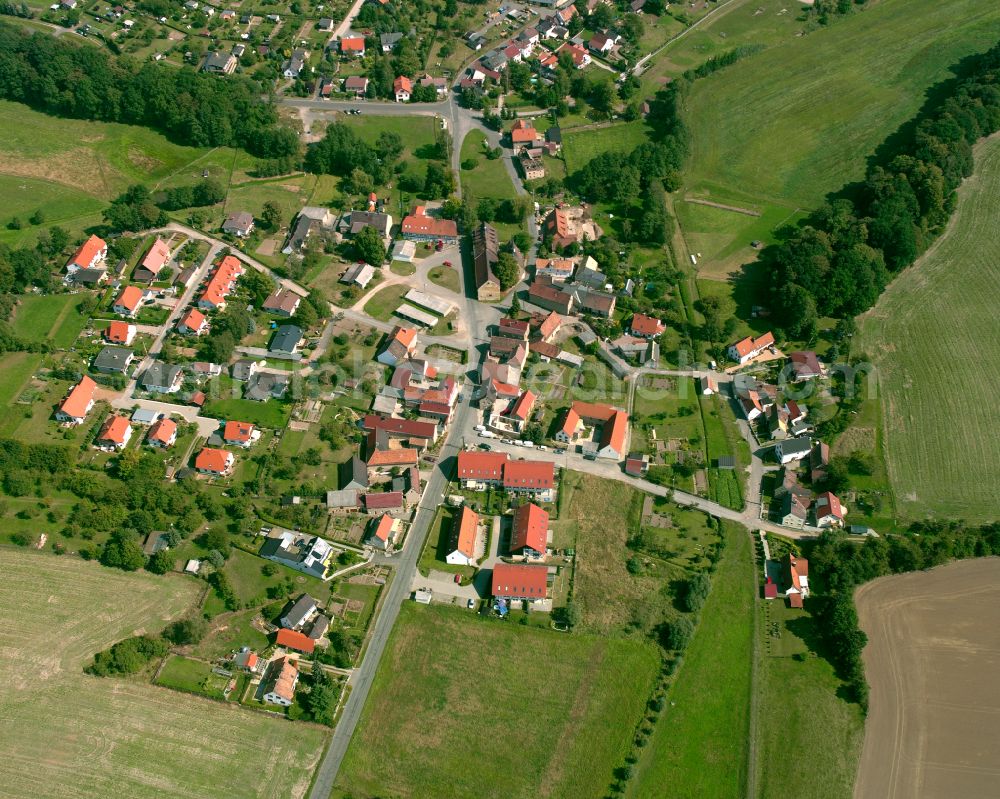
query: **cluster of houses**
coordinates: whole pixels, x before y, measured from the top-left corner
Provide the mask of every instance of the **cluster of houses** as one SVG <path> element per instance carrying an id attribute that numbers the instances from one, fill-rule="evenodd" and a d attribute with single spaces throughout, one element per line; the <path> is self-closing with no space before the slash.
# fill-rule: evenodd
<path id="1" fill-rule="evenodd" d="M 821 483 L 826 474 L 830 455 L 828 445 L 819 440 L 791 439 L 780 443 L 776 447 L 777 454 L 783 465 L 780 475 L 780 483 L 776 486 L 772 514 L 778 522 L 784 526 L 800 529 L 807 524 L 821 528 L 844 526 L 846 511 L 839 498 L 831 492 L 825 491 L 814 498 L 812 490 L 800 482 L 800 464 L 804 462 L 810 484 L 814 486 Z"/>
<path id="2" fill-rule="evenodd" d="M 519 161 L 525 180 L 542 180 L 546 174 L 543 155 L 557 156 L 561 149 L 561 130 L 555 126 L 548 128 L 544 134 L 537 130 L 531 120 L 519 119 L 513 125 L 510 131 L 511 146 Z"/>
<path id="3" fill-rule="evenodd" d="M 788 553 L 779 561 L 768 561 L 766 565 L 767 574 L 763 592 L 764 599 L 776 599 L 779 595 L 779 591 L 784 594 L 790 607 L 802 609 L 803 605 L 803 600 L 809 596 L 810 591 L 808 575 L 809 569 L 809 564 L 807 559 Z"/>

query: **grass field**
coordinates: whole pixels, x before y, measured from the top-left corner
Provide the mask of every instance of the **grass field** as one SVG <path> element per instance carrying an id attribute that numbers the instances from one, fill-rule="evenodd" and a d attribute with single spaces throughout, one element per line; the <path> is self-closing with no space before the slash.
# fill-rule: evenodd
<path id="1" fill-rule="evenodd" d="M 921 107 L 927 87 L 951 76 L 949 68 L 966 55 L 984 50 L 995 42 L 1000 6 L 975 0 L 883 0 L 863 11 L 800 37 L 790 37 L 739 64 L 695 82 L 688 101 L 692 148 L 686 180 L 687 195 L 764 211 L 767 222 L 817 206 L 829 192 L 863 176 L 866 160 L 878 145 Z M 753 238 L 761 238 L 762 219 L 749 216 L 723 220 L 720 214 L 713 214 L 714 221 L 729 230 L 728 240 L 713 230 L 706 216 L 712 212 L 685 210 L 686 215 L 697 217 L 695 227 L 711 239 L 700 247 L 716 254 L 723 266 Z M 711 28 L 721 32 L 740 10 L 735 10 Z M 760 25 L 766 24 L 767 15 L 759 16 Z M 746 35 L 752 41 L 752 26 Z"/>
<path id="2" fill-rule="evenodd" d="M 879 373 L 885 450 L 898 513 L 905 518 L 936 515 L 973 520 L 995 519 L 1000 487 L 990 476 L 997 473 L 996 376 L 1000 368 L 1000 329 L 996 322 L 996 298 L 1000 292 L 1000 232 L 995 223 L 1000 208 L 1000 136 L 978 146 L 976 172 L 961 189 L 953 223 L 936 247 L 890 286 L 873 310 L 862 318 L 855 348 L 871 357 Z"/>
<path id="3" fill-rule="evenodd" d="M 0 406 L 8 406 L 16 400 L 24 386 L 41 363 L 41 356 L 22 352 L 10 353 L 0 356 L 0 374 L 4 375 L 0 384 Z"/>
<path id="4" fill-rule="evenodd" d="M 613 771 L 627 752 L 634 726 L 640 719 L 659 664 L 655 648 L 645 643 L 562 634 L 502 621 L 481 619 L 465 610 L 404 604 L 341 771 L 334 797 L 469 797 L 604 797 Z"/>
<path id="5" fill-rule="evenodd" d="M 431 282 L 457 293 L 459 293 L 461 288 L 458 270 L 460 266 L 450 268 L 443 266 L 435 267 L 428 271 L 428 278 Z"/>
<path id="6" fill-rule="evenodd" d="M 506 148 L 502 158 L 494 160 L 487 159 L 484 154 L 483 143 L 486 137 L 481 131 L 473 130 L 465 138 L 461 146 L 461 157 L 463 161 L 470 159 L 475 160 L 477 164 L 473 170 L 460 169 L 460 177 L 464 192 L 476 198 L 514 199 L 517 195 L 513 184 L 502 159 L 509 157 L 509 152 Z"/>
<path id="7" fill-rule="evenodd" d="M 3 628 L 0 632 L 0 668 L 8 676 L 0 690 L 3 718 L 0 722 L 0 782 L 6 795 L 73 799 L 114 794 L 132 797 L 192 796 L 230 797 L 236 784 L 245 796 L 304 796 L 312 766 L 318 761 L 325 737 L 325 731 L 310 724 L 290 724 L 150 685 L 142 681 L 88 677 L 81 671 L 95 652 L 124 637 L 140 631 L 154 632 L 192 606 L 199 588 L 195 580 L 122 573 L 68 557 L 60 558 L 31 552 L 3 549 L 4 578 L 0 585 L 0 607 L 5 608 Z"/>
<path id="8" fill-rule="evenodd" d="M 383 288 L 375 293 L 366 303 L 364 307 L 364 312 L 373 317 L 382 321 L 388 321 L 393 315 L 402 302 L 403 296 L 410 290 L 410 286 L 405 284 L 395 284 Z"/>
<path id="9" fill-rule="evenodd" d="M 88 320 L 76 310 L 80 300 L 78 295 L 68 294 L 45 296 L 31 295 L 20 298 L 13 318 L 13 327 L 16 334 L 30 341 L 50 341 L 57 347 L 68 347 L 76 340 Z"/>
<path id="10" fill-rule="evenodd" d="M 610 151 L 628 153 L 647 139 L 647 128 L 643 120 L 614 124 L 602 127 L 580 130 L 567 129 L 563 131 L 563 152 L 567 172 L 571 174 L 586 165 L 589 160 L 603 152 Z"/>
<path id="11" fill-rule="evenodd" d="M 213 416 L 222 419 L 235 419 L 252 423 L 270 429 L 282 429 L 287 424 L 290 413 L 290 405 L 273 399 L 266 402 L 259 402 L 236 398 L 223 400 L 211 400 L 206 403 L 203 411 L 204 415 Z"/>
<path id="12" fill-rule="evenodd" d="M 828 660 L 811 651 L 820 635 L 811 616 L 806 611 L 787 608 L 783 599 L 763 602 L 757 633 L 761 641 L 762 656 L 755 680 L 755 691 L 761 711 L 757 724 L 757 794 L 760 799 L 781 799 L 791 791 L 804 799 L 847 799 L 851 796 L 863 735 L 864 719 L 858 706 L 836 696 L 841 684 Z M 810 764 L 807 770 L 787 769 L 789 750 L 796 751 L 796 761 Z"/>
<path id="13" fill-rule="evenodd" d="M 742 527 L 724 525 L 726 548 L 712 579 L 712 590 L 701 614 L 701 620 L 668 697 L 669 702 L 637 767 L 637 778 L 631 782 L 627 795 L 636 797 L 677 796 L 685 799 L 747 796 L 747 789 L 754 622 L 754 574 L 750 539 Z"/>

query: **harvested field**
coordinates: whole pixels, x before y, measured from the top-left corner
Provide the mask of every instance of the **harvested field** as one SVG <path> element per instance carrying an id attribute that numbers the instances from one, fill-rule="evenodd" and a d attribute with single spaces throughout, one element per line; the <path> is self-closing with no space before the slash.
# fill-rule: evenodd
<path id="1" fill-rule="evenodd" d="M 859 324 L 858 352 L 868 353 L 877 368 L 881 392 L 882 426 L 888 471 L 899 514 L 907 519 L 935 515 L 976 521 L 995 518 L 1000 496 L 1000 483 L 989 477 L 997 472 L 996 376 L 1000 370 L 1000 327 L 996 320 L 996 299 L 1000 292 L 1000 229 L 995 222 L 1000 209 L 1000 137 L 994 137 L 977 147 L 975 174 L 960 188 L 958 203 L 949 228 L 935 246 L 911 268 L 898 277 Z"/>
<path id="2" fill-rule="evenodd" d="M 996 675 L 1000 665 L 1000 557 L 947 564 L 935 570 L 881 578 L 863 586 L 855 594 L 860 623 L 870 638 L 863 657 L 871 693 L 860 767 L 854 793 L 855 799 L 940 799 L 997 796 L 997 743 L 1000 739 L 1000 694 L 996 689 Z"/>
<path id="3" fill-rule="evenodd" d="M 3 548 L 0 553 L 5 578 L 0 583 L 0 673 L 7 675 L 0 690 L 0 795 L 41 799 L 89 799 L 96 796 L 149 797 L 216 797 L 247 796 L 303 796 L 327 732 L 307 723 L 294 724 L 150 685 L 143 678 L 121 679 L 88 677 L 82 670 L 94 653 L 127 636 L 144 631 L 154 633 L 192 607 L 200 589 L 198 582 L 177 576 L 155 577 L 145 573 L 127 574 L 71 558 Z"/>

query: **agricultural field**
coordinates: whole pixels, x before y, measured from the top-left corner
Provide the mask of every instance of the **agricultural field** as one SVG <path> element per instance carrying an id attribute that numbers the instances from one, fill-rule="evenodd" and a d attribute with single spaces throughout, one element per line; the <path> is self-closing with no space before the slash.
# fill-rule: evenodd
<path id="1" fill-rule="evenodd" d="M 874 799 L 889 796 L 919 796 L 935 799 L 956 796 L 987 796 L 996 792 L 995 748 L 984 744 L 1000 735 L 1000 704 L 995 690 L 996 654 L 1000 645 L 1000 558 L 949 563 L 934 570 L 880 578 L 857 589 L 856 601 L 860 626 L 870 638 L 863 655 L 866 676 L 871 688 L 871 701 L 854 796 L 860 799 Z"/>
<path id="2" fill-rule="evenodd" d="M 741 63 L 694 82 L 688 102 L 692 149 L 686 181 L 686 195 L 759 211 L 769 220 L 776 221 L 819 205 L 827 193 L 863 176 L 866 160 L 880 143 L 921 107 L 927 88 L 953 75 L 949 69 L 963 57 L 984 50 L 995 42 L 1000 7 L 971 0 L 884 0 L 828 26 L 799 37 L 791 36 Z M 716 234 L 702 251 L 711 250 L 721 263 L 712 270 L 732 269 L 732 258 L 754 238 L 760 238 L 763 218 L 739 215 L 726 221 L 729 241 Z M 719 33 L 755 4 L 742 4 L 707 29 Z M 696 228 L 712 233 L 704 219 L 706 212 L 697 211 Z M 766 24 L 766 14 L 756 18 Z"/>
<path id="3" fill-rule="evenodd" d="M 614 769 L 626 754 L 636 723 L 640 720 L 658 668 L 656 648 L 647 643 L 557 633 L 493 619 L 481 619 L 462 609 L 404 604 L 339 776 L 334 797 L 463 797 L 475 795 L 485 799 L 526 795 L 604 797 Z"/>
<path id="4" fill-rule="evenodd" d="M 790 608 L 780 599 L 762 602 L 757 631 L 760 641 L 759 667 L 755 676 L 755 691 L 759 708 L 755 733 L 757 743 L 756 776 L 759 799 L 779 799 L 791 792 L 806 799 L 847 799 L 851 798 L 864 729 L 864 719 L 860 707 L 837 696 L 842 684 L 821 649 L 821 633 L 809 612 Z M 808 769 L 786 769 L 790 747 L 794 749 L 798 762 L 809 763 Z"/>
<path id="5" fill-rule="evenodd" d="M 255 796 L 303 796 L 327 735 L 323 729 L 306 723 L 290 724 L 147 684 L 140 679 L 95 678 L 82 673 L 94 653 L 135 632 L 156 632 L 189 609 L 197 598 L 199 583 L 189 579 L 122 573 L 69 557 L 60 558 L 27 551 L 4 549 L 5 578 L 0 585 L 0 605 L 6 609 L 6 623 L 0 638 L 0 663 L 9 678 L 0 691 L 0 701 L 5 709 L 0 738 L 0 781 L 11 796 L 88 797 L 113 794 L 151 798 L 165 795 L 230 796 L 236 783 Z M 44 752 L 45 769 L 38 769 L 39 752 Z M 244 779 L 251 770 L 255 779 Z"/>
<path id="6" fill-rule="evenodd" d="M 750 539 L 744 528 L 724 523 L 725 549 L 712 578 L 712 590 L 701 612 L 701 620 L 686 651 L 682 665 L 668 696 L 669 702 L 636 768 L 636 776 L 625 795 L 637 797 L 662 796 L 663 786 L 671 786 L 670 795 L 707 798 L 747 796 L 754 623 L 755 579 Z"/>
<path id="7" fill-rule="evenodd" d="M 604 152 L 618 152 L 627 153 L 646 141 L 648 129 L 644 121 L 636 121 L 590 127 L 577 130 L 570 128 L 563 128 L 563 152 L 567 172 L 571 174 L 586 165 L 591 159 Z"/>
<path id="8" fill-rule="evenodd" d="M 1000 329 L 996 326 L 995 299 L 1000 289 L 1000 233 L 995 223 L 1000 206 L 1000 138 L 995 137 L 978 146 L 976 172 L 960 190 L 958 203 L 947 232 L 926 255 L 891 285 L 871 311 L 861 318 L 855 349 L 871 358 L 878 370 L 882 412 L 882 437 L 898 515 L 909 519 L 937 515 L 974 521 L 995 518 L 1000 486 L 988 476 L 996 473 L 995 376 L 1000 368 Z"/>

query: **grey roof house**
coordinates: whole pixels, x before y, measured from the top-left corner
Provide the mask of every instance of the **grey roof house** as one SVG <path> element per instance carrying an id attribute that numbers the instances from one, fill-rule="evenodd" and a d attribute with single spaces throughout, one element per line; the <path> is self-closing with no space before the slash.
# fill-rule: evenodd
<path id="1" fill-rule="evenodd" d="M 155 361 L 146 369 L 142 379 L 142 385 L 145 390 L 158 393 L 173 393 L 179 390 L 183 380 L 183 371 L 182 366 Z"/>
<path id="2" fill-rule="evenodd" d="M 287 390 L 289 380 L 288 376 L 269 373 L 257 373 L 248 379 L 244 394 L 245 399 L 261 402 L 282 398 Z"/>
<path id="3" fill-rule="evenodd" d="M 99 354 L 95 357 L 93 364 L 93 368 L 98 371 L 106 373 L 125 373 L 132 361 L 134 357 L 132 350 L 126 348 L 113 346 L 108 346 L 103 348 Z"/>
<path id="4" fill-rule="evenodd" d="M 271 341 L 269 348 L 270 352 L 292 354 L 296 352 L 303 337 L 303 333 L 302 329 L 295 325 L 280 325 Z"/>
<path id="5" fill-rule="evenodd" d="M 296 629 L 302 626 L 312 615 L 317 609 L 317 603 L 311 596 L 303 593 L 280 619 L 281 626 L 288 629 Z"/>
<path id="6" fill-rule="evenodd" d="M 263 558 L 277 562 L 307 574 L 321 578 L 325 576 L 328 563 L 332 557 L 333 551 L 332 546 L 326 541 L 318 537 L 285 530 L 267 538 L 258 553 Z"/>

